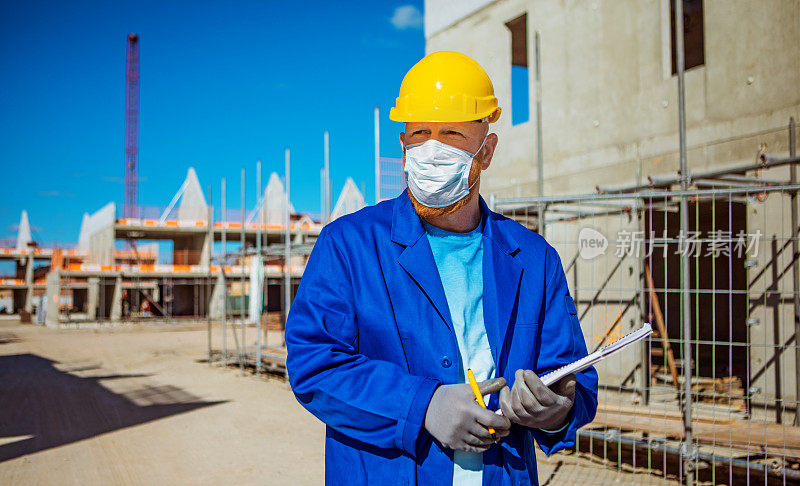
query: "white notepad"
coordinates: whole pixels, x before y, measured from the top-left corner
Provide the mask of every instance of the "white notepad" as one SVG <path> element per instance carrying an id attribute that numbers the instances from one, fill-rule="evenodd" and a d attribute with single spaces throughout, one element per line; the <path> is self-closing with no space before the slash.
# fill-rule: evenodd
<path id="1" fill-rule="evenodd" d="M 639 341 L 652 334 L 652 326 L 648 323 L 643 323 L 641 328 L 628 334 L 622 338 L 582 358 L 555 370 L 540 377 L 541 381 L 547 386 L 550 386 L 571 373 L 576 373 L 586 369 L 605 358 Z M 499 415 L 503 415 L 502 409 L 498 409 L 494 412 Z"/>
<path id="2" fill-rule="evenodd" d="M 630 333 L 616 341 L 580 359 L 544 375 L 539 378 L 546 386 L 550 386 L 571 373 L 575 373 L 584 370 L 605 358 L 639 341 L 652 334 L 652 329 L 650 323 L 644 323 L 640 329 Z"/>

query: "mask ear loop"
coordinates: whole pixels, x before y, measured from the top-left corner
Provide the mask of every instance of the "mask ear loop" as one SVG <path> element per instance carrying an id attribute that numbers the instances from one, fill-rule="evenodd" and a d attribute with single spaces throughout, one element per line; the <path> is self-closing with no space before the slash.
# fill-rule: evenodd
<path id="1" fill-rule="evenodd" d="M 488 132 L 487 135 L 484 139 L 480 147 L 479 148 L 472 157 L 471 162 L 474 162 L 474 158 L 480 153 L 485 144 L 485 143 L 488 138 Z M 475 185 L 480 179 L 481 173 L 480 175 L 480 171 L 479 174 L 475 181 L 468 187 L 468 193 Z"/>
<path id="2" fill-rule="evenodd" d="M 470 190 L 471 192 L 471 190 L 480 179 L 480 174 L 479 174 L 475 181 L 468 187 L 468 194 Z"/>
<path id="3" fill-rule="evenodd" d="M 479 154 L 484 147 L 486 142 L 488 138 L 488 132 L 487 134 L 483 140 L 483 141 L 480 147 L 479 148 L 472 156 L 473 159 Z"/>

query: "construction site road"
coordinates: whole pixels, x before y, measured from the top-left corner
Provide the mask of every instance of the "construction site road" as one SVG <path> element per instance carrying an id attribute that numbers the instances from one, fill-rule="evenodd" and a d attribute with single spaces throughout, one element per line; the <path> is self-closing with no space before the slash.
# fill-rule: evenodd
<path id="1" fill-rule="evenodd" d="M 0 317 L 0 485 L 176 485 L 268 484 L 317 485 L 324 483 L 324 425 L 299 405 L 282 376 L 243 374 L 237 366 L 224 367 L 206 362 L 208 346 L 206 324 L 100 324 L 51 329 Z M 540 484 L 550 486 L 583 482 L 594 484 L 677 484 L 674 478 L 653 477 L 642 468 L 633 468 L 581 453 L 560 453 L 547 458 L 537 450 Z M 220 332 L 215 329 L 212 345 L 219 348 Z M 269 343 L 277 343 L 280 335 L 270 331 Z M 228 342 L 228 352 L 234 352 L 232 335 Z M 254 341 L 256 334 L 254 329 L 247 331 Z"/>
<path id="2" fill-rule="evenodd" d="M 266 484 L 317 485 L 323 483 L 324 426 L 298 404 L 283 378 L 245 376 L 237 369 L 204 363 L 207 351 L 207 334 L 204 326 L 122 324 L 114 327 L 100 326 L 95 329 L 52 329 L 6 320 L 0 322 L 0 484 L 70 484 L 93 485 L 128 484 Z"/>

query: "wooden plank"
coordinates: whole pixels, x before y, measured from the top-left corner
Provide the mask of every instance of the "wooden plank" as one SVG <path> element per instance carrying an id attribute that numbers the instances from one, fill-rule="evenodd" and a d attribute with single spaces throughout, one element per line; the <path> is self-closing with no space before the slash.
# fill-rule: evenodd
<path id="1" fill-rule="evenodd" d="M 692 423 L 693 439 L 702 444 L 782 455 L 800 458 L 800 428 L 771 423 L 736 420 L 723 420 L 716 422 L 694 419 Z M 664 416 L 657 413 L 650 415 L 622 410 L 615 410 L 605 407 L 600 407 L 592 425 L 618 429 L 645 432 L 650 436 L 660 436 L 679 440 L 683 438 L 683 425 L 680 417 Z"/>
<path id="2" fill-rule="evenodd" d="M 650 296 L 650 300 L 658 329 L 662 341 L 662 345 L 670 373 L 672 377 L 674 386 L 680 390 L 676 364 L 669 340 L 659 301 L 655 293 L 653 281 L 649 267 L 646 263 L 644 266 L 646 279 Z"/>

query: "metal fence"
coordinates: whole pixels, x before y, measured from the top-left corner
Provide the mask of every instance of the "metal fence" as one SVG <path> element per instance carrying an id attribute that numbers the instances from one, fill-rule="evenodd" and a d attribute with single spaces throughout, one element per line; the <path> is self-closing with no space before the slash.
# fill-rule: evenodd
<path id="1" fill-rule="evenodd" d="M 637 189 L 617 194 L 591 194 L 567 197 L 494 199 L 495 209 L 536 231 L 541 231 L 560 254 L 590 352 L 651 321 L 655 332 L 646 342 L 599 363 L 599 409 L 594 422 L 580 431 L 575 449 L 540 460 L 540 481 L 567 485 L 576 482 L 640 484 L 800 484 L 800 429 L 798 421 L 798 377 L 800 373 L 798 267 L 796 195 L 800 184 L 766 182 L 755 174 L 748 179 L 702 190 Z M 789 182 L 795 179 L 793 164 L 780 163 L 770 175 Z M 580 467 L 578 457 L 595 464 L 593 468 Z M 681 199 L 686 207 L 685 221 L 681 220 Z M 684 281 L 682 268 L 689 268 Z"/>
<path id="2" fill-rule="evenodd" d="M 406 181 L 405 174 L 402 167 L 402 159 L 396 158 L 381 157 L 379 168 L 379 196 L 378 200 L 384 200 L 394 198 L 405 190 L 406 186 Z"/>

